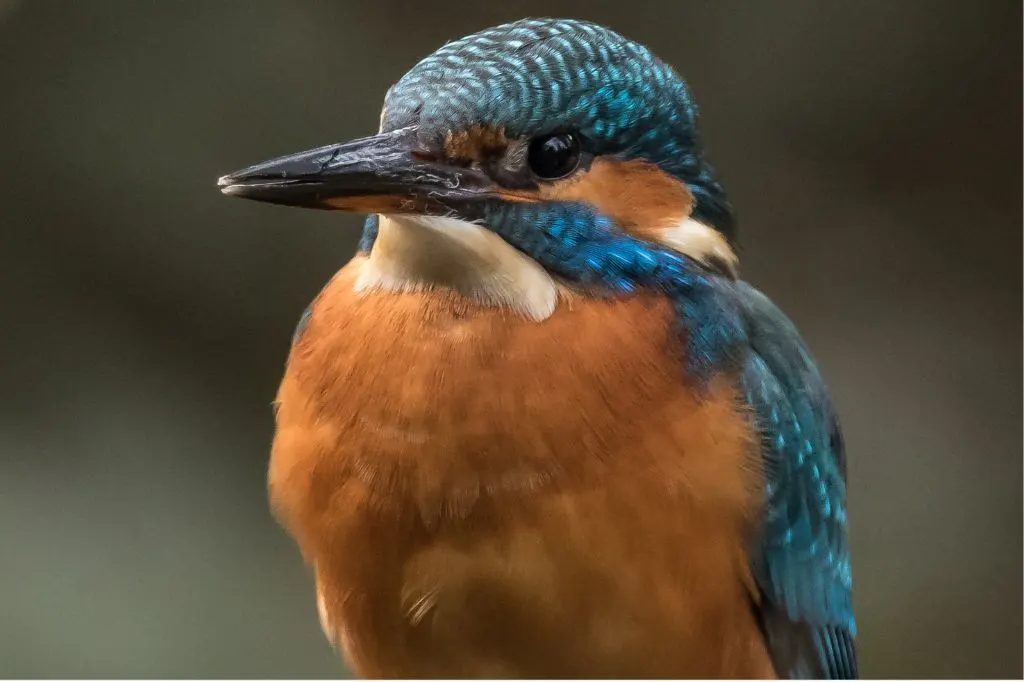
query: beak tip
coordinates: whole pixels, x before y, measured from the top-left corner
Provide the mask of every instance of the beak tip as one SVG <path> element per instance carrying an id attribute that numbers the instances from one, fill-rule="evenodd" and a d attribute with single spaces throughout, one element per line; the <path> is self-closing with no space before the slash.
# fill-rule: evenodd
<path id="1" fill-rule="evenodd" d="M 217 181 L 217 186 L 222 194 L 228 196 L 244 196 L 246 185 L 244 182 L 239 182 L 237 176 L 232 174 L 219 177 Z"/>

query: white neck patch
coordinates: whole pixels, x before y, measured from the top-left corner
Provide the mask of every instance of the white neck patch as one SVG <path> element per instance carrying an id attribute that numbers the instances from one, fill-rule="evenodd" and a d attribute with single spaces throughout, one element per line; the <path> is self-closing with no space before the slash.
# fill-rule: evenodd
<path id="1" fill-rule="evenodd" d="M 671 249 L 705 264 L 719 263 L 727 267 L 732 275 L 736 277 L 738 258 L 724 236 L 715 229 L 689 217 L 675 224 L 670 226 L 658 234 L 657 238 L 660 243 Z"/>
<path id="2" fill-rule="evenodd" d="M 355 284 L 356 291 L 380 290 L 409 292 L 441 287 L 448 288 L 487 305 L 509 308 L 535 321 L 541 321 L 553 314 L 559 294 L 558 284 L 542 267 L 484 227 L 456 219 L 410 215 L 383 215 L 379 216 L 378 234 L 368 259 Z"/>

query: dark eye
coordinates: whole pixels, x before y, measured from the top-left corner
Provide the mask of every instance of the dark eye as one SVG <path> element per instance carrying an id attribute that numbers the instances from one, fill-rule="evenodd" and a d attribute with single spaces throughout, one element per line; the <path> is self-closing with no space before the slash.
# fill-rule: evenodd
<path id="1" fill-rule="evenodd" d="M 561 133 L 534 139 L 530 144 L 528 155 L 528 162 L 531 169 L 536 176 L 543 179 L 555 179 L 564 177 L 576 170 L 580 161 L 580 146 L 578 138 L 574 135 L 569 133 Z"/>

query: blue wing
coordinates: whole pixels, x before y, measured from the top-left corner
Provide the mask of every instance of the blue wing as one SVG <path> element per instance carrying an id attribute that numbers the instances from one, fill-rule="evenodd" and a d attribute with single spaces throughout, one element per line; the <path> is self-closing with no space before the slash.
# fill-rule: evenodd
<path id="1" fill-rule="evenodd" d="M 747 333 L 750 349 L 742 367 L 742 381 L 748 403 L 754 410 L 761 435 L 766 477 L 766 510 L 758 541 L 752 552 L 754 573 L 761 592 L 758 607 L 762 628 L 777 671 L 781 677 L 842 679 L 858 677 L 854 640 L 855 626 L 851 597 L 852 581 L 847 543 L 845 454 L 840 428 L 821 377 L 794 325 L 769 299 L 748 285 L 739 282 L 734 290 Z"/>

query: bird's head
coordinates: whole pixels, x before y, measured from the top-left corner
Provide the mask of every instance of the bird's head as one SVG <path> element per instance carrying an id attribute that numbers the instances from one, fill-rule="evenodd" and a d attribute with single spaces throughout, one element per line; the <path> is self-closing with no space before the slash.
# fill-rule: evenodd
<path id="1" fill-rule="evenodd" d="M 482 31 L 443 46 L 404 75 L 387 93 L 378 135 L 278 158 L 220 178 L 223 193 L 278 204 L 369 213 L 363 245 L 375 267 L 366 285 L 445 284 L 522 309 L 533 317 L 544 318 L 555 305 L 555 284 L 631 291 L 665 271 L 693 266 L 732 275 L 736 264 L 731 209 L 701 150 L 696 132 L 696 110 L 684 81 L 648 49 L 608 29 L 579 20 L 522 20 Z"/>

